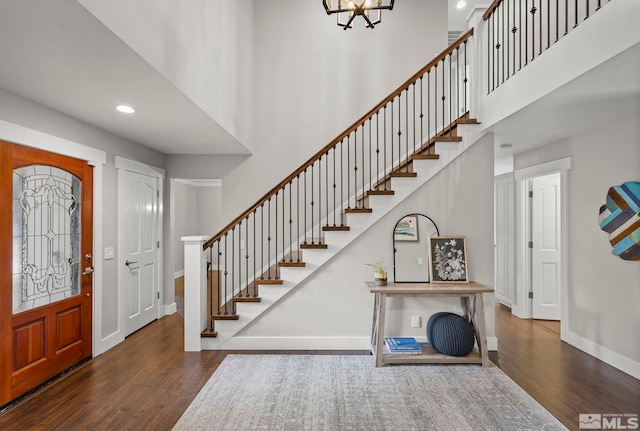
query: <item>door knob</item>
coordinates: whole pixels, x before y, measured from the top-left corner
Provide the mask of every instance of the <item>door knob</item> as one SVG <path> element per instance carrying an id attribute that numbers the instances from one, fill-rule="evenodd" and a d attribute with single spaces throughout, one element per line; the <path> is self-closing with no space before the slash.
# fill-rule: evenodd
<path id="1" fill-rule="evenodd" d="M 94 273 L 94 268 L 92 267 L 86 267 L 83 272 L 83 275 L 87 275 L 92 273 L 93 271 Z"/>
<path id="2" fill-rule="evenodd" d="M 126 260 L 125 264 L 126 266 L 130 266 L 132 264 L 139 263 L 136 261 L 132 261 Z"/>

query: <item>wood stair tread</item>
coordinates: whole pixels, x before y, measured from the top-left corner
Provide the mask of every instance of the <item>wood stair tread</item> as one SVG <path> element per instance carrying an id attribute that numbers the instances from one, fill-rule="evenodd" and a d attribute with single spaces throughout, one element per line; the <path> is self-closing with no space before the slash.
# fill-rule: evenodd
<path id="1" fill-rule="evenodd" d="M 278 277 L 278 271 L 276 266 L 272 265 L 269 270 L 264 272 L 261 277 L 256 279 L 254 282 L 258 285 L 266 285 L 264 284 L 273 285 L 283 285 L 283 280 Z"/>
<path id="2" fill-rule="evenodd" d="M 415 154 L 411 156 L 412 161 L 413 160 L 435 160 L 439 159 L 439 155 L 437 154 Z"/>
<path id="3" fill-rule="evenodd" d="M 323 242 L 321 238 L 311 238 L 310 240 L 306 238 L 304 243 L 300 244 L 300 248 L 303 249 L 326 249 L 328 248 L 327 244 Z"/>
<path id="4" fill-rule="evenodd" d="M 205 329 L 205 330 L 201 332 L 201 337 L 206 338 L 213 338 L 217 337 L 218 334 L 217 331 L 216 331 L 209 329 Z"/>
<path id="5" fill-rule="evenodd" d="M 347 226 L 330 225 L 326 225 L 322 227 L 323 231 L 349 231 L 351 227 Z"/>
<path id="6" fill-rule="evenodd" d="M 374 211 L 370 208 L 346 208 L 344 211 L 345 214 L 354 213 L 371 213 Z"/>
<path id="7" fill-rule="evenodd" d="M 460 142 L 462 141 L 462 137 L 457 136 L 445 135 L 443 136 L 437 136 L 433 138 L 434 142 Z"/>
<path id="8" fill-rule="evenodd" d="M 417 173 L 413 172 L 391 172 L 390 175 L 392 177 L 417 177 Z"/>
<path id="9" fill-rule="evenodd" d="M 305 263 L 302 259 L 302 252 L 294 251 L 284 256 L 283 259 L 278 262 L 278 267 L 304 267 Z"/>
<path id="10" fill-rule="evenodd" d="M 210 316 L 211 320 L 238 320 L 240 316 L 236 313 L 237 314 L 214 314 Z"/>
<path id="11" fill-rule="evenodd" d="M 395 192 L 392 190 L 369 190 L 366 194 L 367 196 L 380 195 L 394 195 Z"/>

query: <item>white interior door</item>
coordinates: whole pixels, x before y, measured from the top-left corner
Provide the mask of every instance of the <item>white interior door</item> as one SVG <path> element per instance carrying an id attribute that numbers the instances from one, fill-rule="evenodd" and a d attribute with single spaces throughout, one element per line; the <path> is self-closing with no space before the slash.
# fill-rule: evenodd
<path id="1" fill-rule="evenodd" d="M 533 294 L 532 305 L 532 317 L 536 319 L 560 320 L 561 314 L 560 302 L 561 294 L 561 213 L 560 173 L 533 178 L 532 183 L 532 289 Z"/>
<path id="2" fill-rule="evenodd" d="M 494 185 L 495 201 L 495 294 L 497 299 L 508 306 L 512 306 L 515 299 L 515 196 L 515 182 L 512 174 L 497 178 Z"/>
<path id="3" fill-rule="evenodd" d="M 121 170 L 122 177 L 120 193 L 122 193 L 122 218 L 121 227 L 125 245 L 124 256 L 120 260 L 125 266 L 121 272 L 121 282 L 124 287 L 126 320 L 126 335 L 132 333 L 158 318 L 159 290 L 159 242 L 158 231 L 159 197 L 158 178 L 126 170 Z"/>

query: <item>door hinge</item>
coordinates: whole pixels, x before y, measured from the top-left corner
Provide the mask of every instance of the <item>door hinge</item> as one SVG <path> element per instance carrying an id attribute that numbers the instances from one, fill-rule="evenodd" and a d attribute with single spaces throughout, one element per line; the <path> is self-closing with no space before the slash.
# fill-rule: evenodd
<path id="1" fill-rule="evenodd" d="M 533 197 L 533 191 L 529 191 L 528 193 L 528 197 L 531 198 Z"/>
<path id="2" fill-rule="evenodd" d="M 157 190 L 157 196 L 159 199 L 159 190 Z"/>
<path id="3" fill-rule="evenodd" d="M 160 293 L 158 290 L 157 294 L 157 298 L 160 299 Z"/>
<path id="4" fill-rule="evenodd" d="M 531 250 L 533 247 L 533 241 L 529 241 L 528 246 Z"/>
<path id="5" fill-rule="evenodd" d="M 160 248 L 160 243 L 161 242 L 157 241 L 157 248 Z"/>
<path id="6" fill-rule="evenodd" d="M 533 299 L 534 295 L 532 291 L 528 293 L 528 297 L 531 299 Z"/>

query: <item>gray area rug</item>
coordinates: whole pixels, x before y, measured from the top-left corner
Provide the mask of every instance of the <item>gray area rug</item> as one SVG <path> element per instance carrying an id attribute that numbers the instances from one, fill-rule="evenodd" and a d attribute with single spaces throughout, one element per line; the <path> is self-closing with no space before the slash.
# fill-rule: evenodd
<path id="1" fill-rule="evenodd" d="M 475 365 L 397 365 L 375 368 L 372 356 L 276 355 L 228 355 L 175 426 L 174 430 L 436 430 L 565 430 L 565 427 L 496 367 L 485 368 Z"/>

